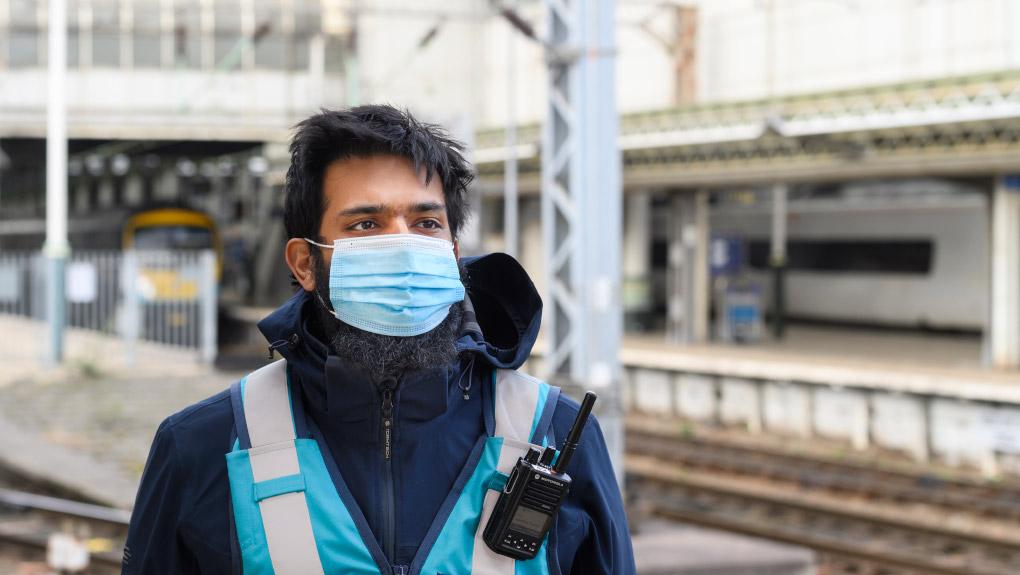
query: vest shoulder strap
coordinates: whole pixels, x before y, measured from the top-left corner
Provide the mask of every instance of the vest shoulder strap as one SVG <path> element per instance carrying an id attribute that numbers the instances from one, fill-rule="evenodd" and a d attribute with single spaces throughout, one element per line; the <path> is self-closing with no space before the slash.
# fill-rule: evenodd
<path id="1" fill-rule="evenodd" d="M 542 445 L 551 427 L 552 416 L 558 401 L 560 389 L 531 376 L 511 369 L 497 369 L 495 375 L 494 435 L 503 437 L 514 441 Z"/>
<path id="2" fill-rule="evenodd" d="M 241 383 L 241 402 L 249 439 L 252 448 L 294 440 L 296 436 L 291 406 L 285 358 L 262 367 L 248 375 Z"/>
<path id="3" fill-rule="evenodd" d="M 254 496 L 260 508 L 273 572 L 278 575 L 291 574 L 322 574 L 323 570 L 312 528 L 310 513 L 304 492 L 305 486 L 299 463 L 285 358 L 265 366 L 247 376 L 232 389 L 232 402 L 235 406 L 235 420 L 240 416 L 245 426 L 238 424 L 238 430 L 246 427 L 251 447 L 247 451 L 254 487 Z M 243 413 L 236 413 L 239 404 Z"/>

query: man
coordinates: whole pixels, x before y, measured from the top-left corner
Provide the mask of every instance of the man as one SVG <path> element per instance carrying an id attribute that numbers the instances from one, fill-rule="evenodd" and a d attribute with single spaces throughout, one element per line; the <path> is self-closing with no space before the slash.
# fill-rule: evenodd
<path id="1" fill-rule="evenodd" d="M 124 559 L 124 573 L 444 573 L 626 574 L 635 572 L 625 513 L 601 432 L 592 417 L 567 470 L 574 482 L 534 560 L 514 560 L 489 550 L 480 537 L 510 467 L 530 444 L 561 444 L 579 408 L 556 389 L 513 371 L 527 359 L 539 328 L 542 303 L 524 269 L 504 253 L 460 260 L 457 236 L 468 216 L 467 187 L 473 177 L 458 144 L 440 130 L 389 106 L 364 106 L 345 111 L 318 113 L 296 126 L 285 197 L 286 262 L 300 290 L 257 326 L 284 359 L 252 373 L 229 389 L 167 418 L 157 430 L 134 508 Z"/>

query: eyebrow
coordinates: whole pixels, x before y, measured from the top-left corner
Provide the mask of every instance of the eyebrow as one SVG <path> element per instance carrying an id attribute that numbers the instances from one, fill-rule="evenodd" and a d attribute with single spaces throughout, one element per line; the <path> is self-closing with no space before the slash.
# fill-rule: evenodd
<path id="1" fill-rule="evenodd" d="M 340 212 L 339 216 L 349 216 L 355 215 L 376 214 L 384 211 L 384 206 L 380 204 L 376 205 L 362 205 L 349 208 Z"/>
<path id="2" fill-rule="evenodd" d="M 423 202 L 414 205 L 411 211 L 417 213 L 437 211 L 442 211 L 446 208 L 443 204 L 436 202 Z"/>
<path id="3" fill-rule="evenodd" d="M 347 216 L 377 214 L 386 211 L 385 205 L 379 204 L 374 205 L 361 205 L 348 208 L 340 212 L 339 216 Z M 445 208 L 443 204 L 436 202 L 422 202 L 414 205 L 411 209 L 412 212 L 417 213 L 439 211 L 443 211 Z"/>

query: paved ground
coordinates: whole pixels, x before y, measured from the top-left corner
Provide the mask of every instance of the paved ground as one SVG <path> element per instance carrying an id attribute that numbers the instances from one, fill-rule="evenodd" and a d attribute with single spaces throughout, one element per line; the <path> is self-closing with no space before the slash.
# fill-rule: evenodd
<path id="1" fill-rule="evenodd" d="M 47 336 L 44 325 L 16 318 L 0 317 L 0 335 L 10 353 L 0 378 L 0 437 L 0 461 L 29 477 L 52 480 L 99 501 L 123 507 L 130 507 L 155 429 L 166 415 L 225 388 L 242 374 L 218 371 L 197 361 L 195 352 L 145 344 L 136 347 L 134 361 L 129 361 L 124 345 L 116 339 L 74 330 L 66 338 L 66 361 L 62 368 L 41 369 L 39 355 Z"/>
<path id="2" fill-rule="evenodd" d="M 663 522 L 648 522 L 633 540 L 638 572 L 642 575 L 809 575 L 815 573 L 815 558 L 813 552 L 803 548 L 712 530 Z"/>

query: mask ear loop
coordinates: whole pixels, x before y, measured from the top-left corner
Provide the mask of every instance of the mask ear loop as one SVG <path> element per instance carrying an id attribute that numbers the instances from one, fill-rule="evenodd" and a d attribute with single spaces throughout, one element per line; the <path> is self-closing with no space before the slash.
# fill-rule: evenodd
<path id="1" fill-rule="evenodd" d="M 317 286 L 313 291 L 316 297 L 323 309 L 332 315 L 336 319 L 339 321 L 336 311 L 330 306 L 328 306 L 322 298 Z M 310 244 L 323 248 L 335 249 L 335 245 L 328 245 L 319 243 L 307 238 L 301 238 Z"/>
<path id="2" fill-rule="evenodd" d="M 323 248 L 327 248 L 332 249 L 335 247 L 334 245 L 322 244 L 314 241 L 308 238 L 302 238 L 302 239 L 310 244 Z"/>

